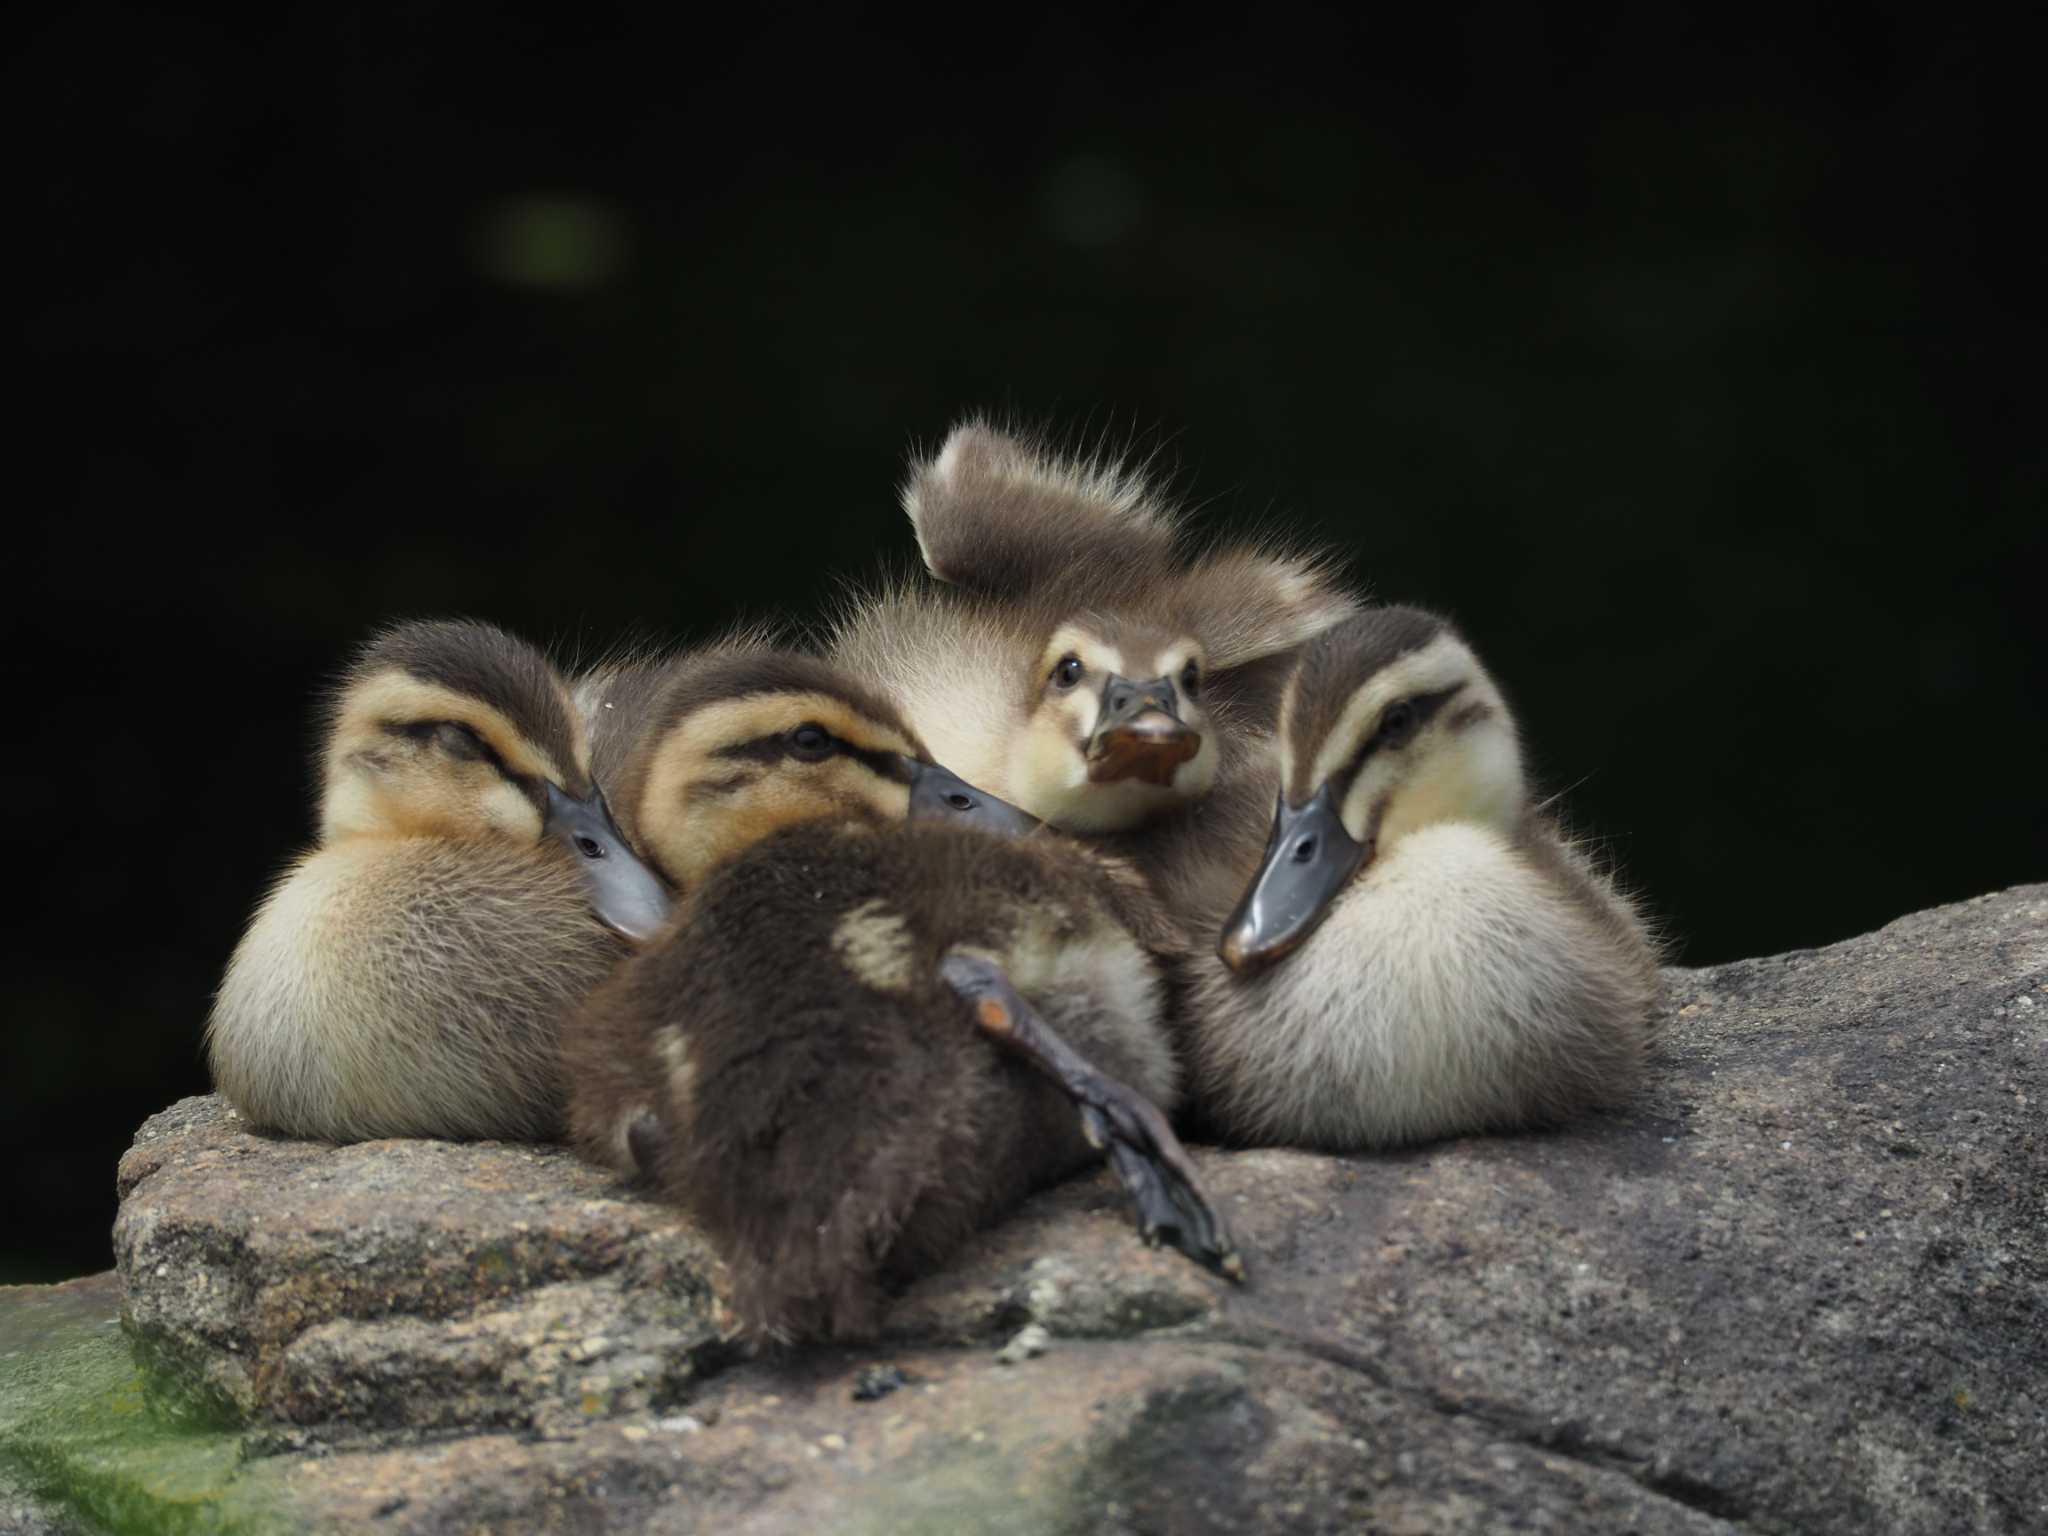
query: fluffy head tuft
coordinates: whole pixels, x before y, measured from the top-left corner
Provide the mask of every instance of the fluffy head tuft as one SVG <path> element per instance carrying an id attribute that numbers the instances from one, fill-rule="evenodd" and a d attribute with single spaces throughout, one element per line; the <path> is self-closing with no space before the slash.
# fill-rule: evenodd
<path id="1" fill-rule="evenodd" d="M 1056 585 L 1089 601 L 1126 589 L 1150 573 L 1166 574 L 1174 564 L 1179 513 L 1153 489 L 1143 471 L 1111 455 L 1063 455 L 1040 436 L 1003 430 L 975 417 L 954 428 L 936 455 L 914 464 L 901 495 L 927 569 L 938 579 L 970 591 L 1018 599 Z"/>

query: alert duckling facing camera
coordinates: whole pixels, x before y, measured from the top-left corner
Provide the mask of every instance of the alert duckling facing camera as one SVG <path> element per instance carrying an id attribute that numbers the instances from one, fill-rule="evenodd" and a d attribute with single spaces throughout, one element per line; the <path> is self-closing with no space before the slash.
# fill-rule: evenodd
<path id="1" fill-rule="evenodd" d="M 1657 950 L 1635 905 L 1530 799 L 1515 722 L 1501 693 L 1465 640 L 1442 618 L 1410 607 L 1371 609 L 1307 645 L 1281 700 L 1277 800 L 1262 860 L 1245 845 L 1238 857 L 1258 869 L 1220 930 L 1216 956 L 1190 991 L 1187 1042 L 1196 1091 L 1209 1118 L 1233 1139 L 1354 1149 L 1551 1122 L 1624 1097 L 1640 1078 L 1657 982 Z"/>
<path id="2" fill-rule="evenodd" d="M 224 975 L 207 1028 L 207 1048 L 217 1087 L 254 1125 L 337 1142 L 396 1136 L 544 1138 L 561 1132 L 563 1101 L 557 1037 L 558 1024 L 639 939 L 665 921 L 670 895 L 622 838 L 588 772 L 583 736 L 559 674 L 538 651 L 493 626 L 464 622 L 414 622 L 384 631 L 361 652 L 332 697 L 322 758 L 319 844 L 284 873 L 257 910 Z"/>
<path id="3" fill-rule="evenodd" d="M 618 782 L 621 813 L 682 894 L 674 926 L 598 988 L 564 1032 L 574 1138 L 586 1155 L 653 1183 L 693 1217 L 725 1261 L 741 1331 L 757 1341 L 871 1334 L 890 1290 L 939 1264 L 975 1229 L 1106 1148 L 1150 1235 L 1167 1237 L 1220 1270 L 1238 1270 L 1234 1252 L 1164 1117 L 1179 1093 L 1156 946 L 1172 942 L 1143 891 L 938 767 L 887 699 L 814 658 L 772 653 L 681 669 Z"/>
<path id="4" fill-rule="evenodd" d="M 1330 560 L 1254 540 L 1191 551 L 1177 512 L 1136 469 L 1103 459 L 1064 457 L 1035 440 L 972 420 L 954 429 L 936 456 L 915 466 L 902 494 L 930 580 L 905 580 L 855 600 L 834 624 L 827 646 L 833 659 L 887 691 L 938 756 L 967 778 L 1065 831 L 1088 834 L 1125 829 L 1199 801 L 1261 748 L 1279 682 L 1295 648 L 1357 607 L 1335 581 Z"/>

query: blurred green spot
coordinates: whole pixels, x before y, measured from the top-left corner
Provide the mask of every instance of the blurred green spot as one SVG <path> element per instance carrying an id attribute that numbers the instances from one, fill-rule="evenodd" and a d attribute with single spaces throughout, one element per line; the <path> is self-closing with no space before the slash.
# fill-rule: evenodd
<path id="1" fill-rule="evenodd" d="M 614 280 L 626 265 L 630 242 L 624 221 L 613 207 L 596 199 L 572 197 L 525 197 L 505 200 L 486 207 L 479 221 L 476 248 L 478 266 L 488 277 L 507 286 L 554 291 L 583 291 L 599 288 Z"/>

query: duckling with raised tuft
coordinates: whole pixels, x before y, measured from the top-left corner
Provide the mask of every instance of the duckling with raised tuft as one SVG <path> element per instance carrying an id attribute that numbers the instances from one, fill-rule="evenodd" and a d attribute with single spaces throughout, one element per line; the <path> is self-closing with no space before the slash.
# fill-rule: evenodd
<path id="1" fill-rule="evenodd" d="M 1532 801 L 1509 705 L 1468 644 L 1444 618 L 1411 607 L 1371 609 L 1307 645 L 1281 699 L 1277 800 L 1262 860 L 1245 841 L 1235 862 L 1258 867 L 1230 915 L 1212 914 L 1221 942 L 1189 992 L 1187 1047 L 1196 1092 L 1207 1118 L 1235 1140 L 1343 1148 L 1379 1147 L 1454 1134 L 1548 1123 L 1626 1097 L 1641 1073 L 1657 980 L 1657 949 L 1635 904 Z"/>
<path id="2" fill-rule="evenodd" d="M 956 427 L 937 454 L 915 467 L 902 493 L 931 580 L 908 579 L 856 600 L 832 627 L 832 658 L 887 690 L 937 754 L 968 778 L 1066 832 L 1124 830 L 1198 801 L 1261 749 L 1279 681 L 1296 647 L 1356 609 L 1325 558 L 1254 540 L 1191 552 L 1177 510 L 1135 468 L 1102 458 L 1077 458 L 977 420 Z"/>
<path id="3" fill-rule="evenodd" d="M 323 750 L 319 843 L 286 871 L 260 905 L 224 974 L 206 1032 L 217 1087 L 254 1124 L 335 1142 L 394 1136 L 543 1138 L 561 1132 L 558 1023 L 627 951 L 629 939 L 650 936 L 667 916 L 669 893 L 621 836 L 588 772 L 584 736 L 558 672 L 536 649 L 487 624 L 439 621 L 398 624 L 367 644 L 332 695 Z"/>
<path id="4" fill-rule="evenodd" d="M 969 790 L 939 768 L 888 700 L 810 657 L 749 657 L 681 671 L 618 785 L 622 814 L 682 892 L 675 925 L 595 992 L 564 1034 L 574 1139 L 586 1155 L 654 1183 L 694 1217 L 728 1265 L 735 1316 L 754 1340 L 860 1336 L 871 1332 L 890 1288 L 939 1264 L 975 1228 L 1107 1148 L 1150 1236 L 1167 1236 L 1217 1268 L 1235 1268 L 1235 1256 L 1163 1114 L 1178 1098 L 1178 1070 L 1163 1026 L 1164 982 L 1157 949 L 1174 940 L 1140 886 L 1092 860 L 992 799 L 963 810 L 953 799 Z"/>

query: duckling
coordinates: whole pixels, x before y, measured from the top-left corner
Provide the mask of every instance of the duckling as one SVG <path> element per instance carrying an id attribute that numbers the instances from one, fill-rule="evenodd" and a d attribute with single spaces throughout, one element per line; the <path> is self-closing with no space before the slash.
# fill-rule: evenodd
<path id="1" fill-rule="evenodd" d="M 624 840 L 588 772 L 585 739 L 559 674 L 536 649 L 485 623 L 435 621 L 399 624 L 374 638 L 355 659 L 330 700 L 322 760 L 319 843 L 286 871 L 262 902 L 228 965 L 207 1026 L 207 1049 L 218 1089 L 256 1125 L 335 1142 L 394 1136 L 543 1138 L 560 1133 L 562 1110 L 556 1035 L 559 1020 L 619 961 L 631 940 L 650 936 L 667 916 L 669 893 Z"/>
<path id="2" fill-rule="evenodd" d="M 916 786 L 939 769 L 888 701 L 812 657 L 740 657 L 680 672 L 619 782 L 620 812 L 683 891 L 675 924 L 592 995 L 563 1033 L 573 1138 L 583 1153 L 629 1176 L 648 1177 L 692 1215 L 726 1260 L 741 1330 L 756 1340 L 870 1333 L 890 1287 L 939 1263 L 977 1226 L 1106 1149 L 1138 1208 L 1141 1227 L 1224 1270 L 1242 1269 L 1163 1113 L 1178 1097 L 1178 1068 L 1162 1024 L 1164 986 L 1158 951 L 1175 937 L 1137 884 L 1012 816 L 967 815 Z"/>
<path id="3" fill-rule="evenodd" d="M 1515 723 L 1501 691 L 1448 620 L 1412 607 L 1370 609 L 1307 645 L 1281 699 L 1277 802 L 1262 860 L 1242 822 L 1237 857 L 1257 870 L 1220 929 L 1215 961 L 1198 968 L 1189 993 L 1187 1048 L 1205 1116 L 1235 1139 L 1349 1149 L 1549 1122 L 1626 1095 L 1641 1073 L 1657 976 L 1657 950 L 1635 905 L 1529 798 Z"/>
<path id="4" fill-rule="evenodd" d="M 592 726 L 596 754 L 614 785 L 618 820 L 655 869 L 676 888 L 691 892 L 724 859 L 778 827 L 810 821 L 928 818 L 956 820 L 1003 835 L 1020 836 L 1039 823 L 934 763 L 888 700 L 819 658 L 775 646 L 752 630 L 694 651 L 640 654 L 603 664 L 578 680 L 571 694 Z M 570 1119 L 573 1137 L 585 1155 L 631 1178 L 643 1173 L 648 1155 L 634 1138 L 652 1135 L 651 1057 L 638 1027 L 608 1029 L 586 1016 L 563 1052 L 572 1061 Z"/>
<path id="5" fill-rule="evenodd" d="M 1037 441 L 971 419 L 954 429 L 937 455 L 915 467 L 902 493 L 931 581 L 901 580 L 855 599 L 833 624 L 827 647 L 835 660 L 886 689 L 938 755 L 969 779 L 1065 831 L 1092 834 L 1128 828 L 1199 800 L 1257 756 L 1286 661 L 1301 643 L 1356 609 L 1325 558 L 1252 541 L 1190 553 L 1174 509 L 1134 466 L 1059 455 Z"/>

